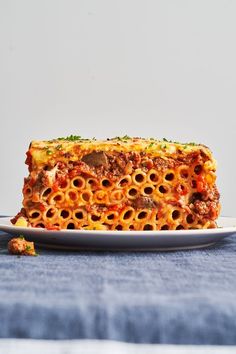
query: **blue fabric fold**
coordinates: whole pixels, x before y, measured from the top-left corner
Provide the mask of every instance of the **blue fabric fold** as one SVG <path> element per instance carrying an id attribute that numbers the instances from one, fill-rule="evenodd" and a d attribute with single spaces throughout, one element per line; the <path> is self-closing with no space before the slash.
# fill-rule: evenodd
<path id="1" fill-rule="evenodd" d="M 223 345 L 236 344 L 236 237 L 233 236 L 222 241 L 213 247 L 199 250 L 171 252 L 69 252 L 38 249 L 39 257 L 20 257 L 9 255 L 6 248 L 9 236 L 0 233 L 0 338 L 70 339 L 108 339 L 141 343 L 192 344 L 210 344 Z"/>

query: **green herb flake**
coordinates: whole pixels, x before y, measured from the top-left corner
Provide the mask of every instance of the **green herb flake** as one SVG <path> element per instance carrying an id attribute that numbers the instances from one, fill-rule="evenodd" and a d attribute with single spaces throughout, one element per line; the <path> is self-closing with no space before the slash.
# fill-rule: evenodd
<path id="1" fill-rule="evenodd" d="M 51 155 L 53 153 L 52 150 L 50 150 L 49 146 L 47 146 L 43 149 L 46 150 L 46 154 L 49 155 Z"/>
<path id="2" fill-rule="evenodd" d="M 175 144 L 182 145 L 187 146 L 185 145 L 190 146 L 196 146 L 199 145 L 193 142 L 187 143 L 182 143 L 178 141 L 167 140 L 166 138 L 163 138 L 163 141 L 166 142 Z"/>
<path id="3" fill-rule="evenodd" d="M 26 244 L 26 249 L 25 247 L 26 251 L 31 251 L 32 250 L 31 246 L 27 245 Z"/>
<path id="4" fill-rule="evenodd" d="M 127 142 L 127 140 L 132 139 L 132 138 L 127 135 L 125 135 L 122 137 L 117 136 L 114 138 L 110 140 L 118 140 L 123 142 Z"/>
<path id="5" fill-rule="evenodd" d="M 47 149 L 46 152 L 47 155 L 52 155 L 53 152 L 51 150 Z"/>
<path id="6" fill-rule="evenodd" d="M 154 142 L 153 142 L 149 144 L 148 147 L 149 148 L 151 148 L 154 144 Z"/>
<path id="7" fill-rule="evenodd" d="M 60 144 L 56 146 L 57 151 L 58 150 L 61 150 L 62 149 L 62 145 Z"/>
<path id="8" fill-rule="evenodd" d="M 182 144 L 180 142 L 176 141 L 169 140 L 165 138 L 163 138 L 164 143 L 165 142 L 177 144 Z"/>
<path id="9" fill-rule="evenodd" d="M 132 138 L 127 135 L 125 135 L 125 137 L 124 135 L 122 139 L 125 140 L 131 139 Z"/>
<path id="10" fill-rule="evenodd" d="M 81 136 L 73 135 L 69 135 L 71 136 L 57 138 L 56 140 L 62 140 L 71 141 L 75 141 L 82 140 L 82 137 Z"/>
<path id="11" fill-rule="evenodd" d="M 24 240 L 25 239 L 23 235 L 21 235 L 20 234 L 19 239 Z"/>

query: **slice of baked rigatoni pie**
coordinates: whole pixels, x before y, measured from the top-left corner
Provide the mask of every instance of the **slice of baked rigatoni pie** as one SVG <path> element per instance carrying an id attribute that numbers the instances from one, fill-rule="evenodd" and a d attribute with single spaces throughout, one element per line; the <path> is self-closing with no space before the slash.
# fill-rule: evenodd
<path id="1" fill-rule="evenodd" d="M 138 138 L 120 137 L 105 140 L 87 139 L 72 135 L 66 138 L 60 138 L 48 141 L 34 141 L 30 143 L 26 161 L 30 174 L 25 178 L 23 190 L 23 208 L 12 220 L 12 224 L 51 229 L 83 229 L 106 230 L 168 230 L 214 228 L 220 211 L 219 194 L 215 183 L 216 177 L 216 163 L 210 150 L 204 145 L 192 143 L 181 143 L 164 140 Z"/>

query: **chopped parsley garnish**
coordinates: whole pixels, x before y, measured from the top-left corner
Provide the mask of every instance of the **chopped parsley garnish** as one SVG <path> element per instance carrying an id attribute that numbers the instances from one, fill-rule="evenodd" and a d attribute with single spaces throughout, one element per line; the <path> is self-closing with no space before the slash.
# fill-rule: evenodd
<path id="1" fill-rule="evenodd" d="M 187 143 L 183 143 L 176 141 L 168 140 L 165 138 L 163 138 L 164 143 L 165 142 L 177 144 L 184 145 L 184 149 L 186 149 L 188 145 L 191 146 L 195 146 L 199 145 L 199 144 L 192 142 Z"/>
<path id="2" fill-rule="evenodd" d="M 46 152 L 47 155 L 51 155 L 53 152 L 49 149 L 47 149 Z"/>
<path id="3" fill-rule="evenodd" d="M 163 138 L 164 143 L 165 142 L 177 144 L 182 144 L 180 142 L 176 141 L 169 140 L 165 138 Z"/>
<path id="4" fill-rule="evenodd" d="M 49 155 L 50 155 L 54 152 L 51 150 L 50 150 L 49 146 L 47 146 L 43 149 L 46 150 L 46 154 Z"/>
<path id="5" fill-rule="evenodd" d="M 154 144 L 154 142 L 153 142 L 149 144 L 148 147 L 149 148 L 151 148 Z"/>
<path id="6" fill-rule="evenodd" d="M 69 135 L 71 136 L 64 137 L 60 137 L 56 139 L 52 140 L 53 141 L 58 141 L 58 140 L 60 141 L 61 140 L 74 142 L 77 141 L 87 141 L 96 140 L 96 139 L 94 136 L 92 139 L 82 138 L 81 136 L 73 135 Z"/>
<path id="7" fill-rule="evenodd" d="M 133 139 L 127 135 L 125 135 L 122 137 L 117 136 L 114 138 L 110 140 L 117 140 L 125 142 L 126 141 L 130 139 Z"/>
<path id="8" fill-rule="evenodd" d="M 82 136 L 74 135 L 69 135 L 71 136 L 64 137 L 60 137 L 56 139 L 47 142 L 51 143 L 55 141 L 63 141 L 61 140 L 73 142 L 79 141 L 84 142 L 82 141 L 87 141 L 89 142 L 98 140 L 94 137 L 90 139 L 80 137 Z M 176 144 L 184 145 L 183 149 L 186 149 L 188 145 L 189 146 L 197 146 L 200 144 L 192 142 L 186 143 L 182 143 L 177 141 L 169 140 L 165 138 L 163 138 L 162 137 L 162 142 Z M 122 142 L 127 143 L 127 141 L 133 139 L 133 138 L 129 136 L 127 134 L 123 136 L 117 136 L 113 138 L 107 138 L 106 140 L 108 141 L 113 140 L 117 140 Z M 149 138 L 150 141 L 152 141 L 148 146 L 148 148 L 152 147 L 153 141 L 156 142 L 161 142 L 161 140 L 159 140 L 155 138 Z M 50 155 L 54 152 L 50 150 L 48 146 L 45 148 L 47 154 Z M 63 145 L 59 144 L 58 144 L 55 148 L 57 150 L 61 150 Z M 161 148 L 166 148 L 167 146 L 162 144 Z"/>
<path id="9" fill-rule="evenodd" d="M 32 250 L 31 246 L 27 245 L 26 244 L 26 249 L 25 247 L 26 251 L 31 251 Z"/>
<path id="10" fill-rule="evenodd" d="M 20 235 L 19 238 L 23 240 L 24 240 L 24 236 L 22 235 Z"/>
<path id="11" fill-rule="evenodd" d="M 127 135 L 126 135 L 121 138 L 124 140 L 130 139 L 132 138 Z"/>
<path id="12" fill-rule="evenodd" d="M 82 140 L 82 137 L 81 136 L 73 135 L 69 135 L 71 136 L 57 138 L 57 140 L 62 140 L 73 141 Z"/>

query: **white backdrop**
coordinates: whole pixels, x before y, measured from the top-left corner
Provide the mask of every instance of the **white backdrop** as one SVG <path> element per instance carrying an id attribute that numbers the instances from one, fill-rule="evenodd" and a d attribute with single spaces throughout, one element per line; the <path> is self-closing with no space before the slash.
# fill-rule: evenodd
<path id="1" fill-rule="evenodd" d="M 236 144 L 236 1 L 224 0 L 52 0 L 0 0 L 0 120 L 1 125 L 0 154 L 0 214 L 15 214 L 21 205 L 23 179 L 28 173 L 24 164 L 25 153 L 31 140 L 51 138 L 73 134 L 99 138 L 123 135 L 166 138 L 183 141 L 196 141 L 209 145 L 218 161 L 218 184 L 222 198 L 222 214 L 236 216 L 235 204 L 236 194 Z"/>

